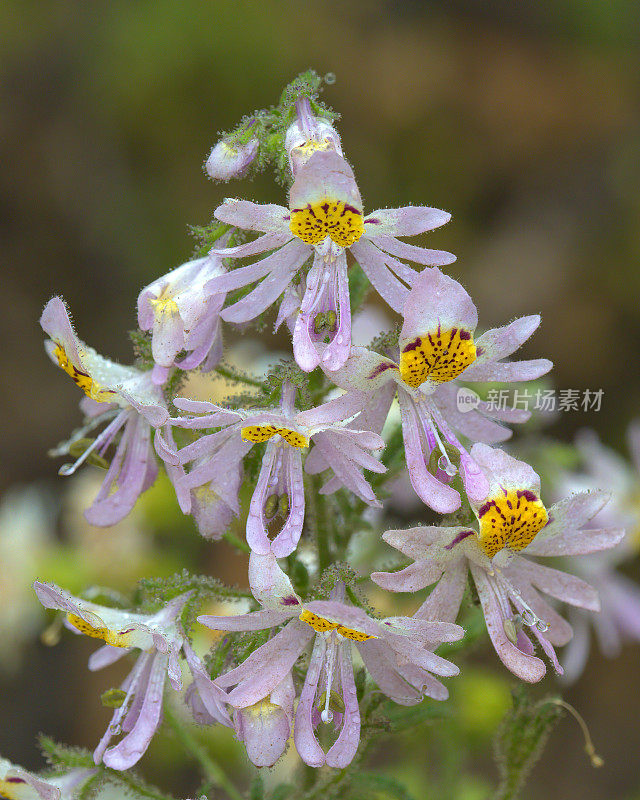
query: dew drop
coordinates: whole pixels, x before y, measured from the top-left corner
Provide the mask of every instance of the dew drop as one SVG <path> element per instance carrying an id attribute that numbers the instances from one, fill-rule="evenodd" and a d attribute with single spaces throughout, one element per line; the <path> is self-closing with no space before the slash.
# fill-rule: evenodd
<path id="1" fill-rule="evenodd" d="M 336 81 L 336 76 L 333 72 L 329 72 L 327 73 L 326 73 L 323 79 L 326 84 L 329 85 L 333 85 Z"/>

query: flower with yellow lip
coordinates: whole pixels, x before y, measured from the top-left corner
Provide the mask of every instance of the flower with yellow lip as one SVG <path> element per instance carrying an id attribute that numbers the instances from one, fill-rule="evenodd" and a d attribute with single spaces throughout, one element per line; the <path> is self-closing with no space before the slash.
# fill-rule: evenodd
<path id="1" fill-rule="evenodd" d="M 352 652 L 355 647 L 374 681 L 389 698 L 405 705 L 417 704 L 425 695 L 441 701 L 448 697 L 447 689 L 433 676 L 453 676 L 459 672 L 453 664 L 432 652 L 440 643 L 460 639 L 464 631 L 455 624 L 401 617 L 374 619 L 360 609 L 345 602 L 345 586 L 338 582 L 327 600 L 301 601 L 273 554 L 261 555 L 251 553 L 249 569 L 251 590 L 263 608 L 255 612 L 238 616 L 200 616 L 197 621 L 215 630 L 250 631 L 283 627 L 266 643 L 252 653 L 245 662 L 214 680 L 226 693 L 226 703 L 237 711 L 249 709 L 257 713 L 274 688 L 286 681 L 299 657 L 311 647 L 311 656 L 294 718 L 294 742 L 299 755 L 309 766 L 343 768 L 351 762 L 358 748 L 360 733 L 360 717 L 352 664 Z M 327 727 L 334 740 L 326 752 L 320 745 L 314 731 L 321 723 Z M 286 734 L 284 729 L 280 734 L 282 743 Z"/>
<path id="2" fill-rule="evenodd" d="M 0 756 L 0 797 L 4 800 L 73 800 L 81 789 L 85 787 L 90 779 L 96 775 L 99 770 L 88 768 L 75 768 L 63 773 L 46 776 L 36 775 L 13 764 Z"/>
<path id="3" fill-rule="evenodd" d="M 450 214 L 433 208 L 413 206 L 396 209 L 381 209 L 366 215 L 353 171 L 343 156 L 338 136 L 328 121 L 313 117 L 307 100 L 297 103 L 297 118 L 287 133 L 286 146 L 294 178 L 289 195 L 289 206 L 262 205 L 228 198 L 215 212 L 216 218 L 239 228 L 264 234 L 257 239 L 236 247 L 212 250 L 218 256 L 237 259 L 270 252 L 265 258 L 212 280 L 210 286 L 217 292 L 226 292 L 258 282 L 251 292 L 221 312 L 222 319 L 238 323 L 249 321 L 263 312 L 285 292 L 285 299 L 291 299 L 290 285 L 312 256 L 312 261 L 300 283 L 302 298 L 294 312 L 293 345 L 295 359 L 303 370 L 309 371 L 320 365 L 331 372 L 343 366 L 348 356 L 351 342 L 351 314 L 347 272 L 347 249 L 351 252 L 376 290 L 391 307 L 400 312 L 418 273 L 399 258 L 423 265 L 446 265 L 456 260 L 452 254 L 406 244 L 396 237 L 414 236 L 441 226 L 450 219 Z"/>
<path id="4" fill-rule="evenodd" d="M 557 600 L 591 612 L 600 610 L 596 590 L 578 577 L 538 563 L 529 557 L 551 557 L 595 553 L 613 548 L 622 538 L 625 532 L 619 529 L 583 528 L 609 500 L 605 492 L 585 492 L 573 495 L 554 505 L 547 511 L 540 498 L 540 478 L 529 465 L 484 444 L 475 444 L 470 453 L 486 475 L 488 486 L 486 497 L 473 506 L 478 522 L 477 526 L 442 527 L 436 526 L 387 531 L 382 538 L 416 562 L 396 573 L 374 573 L 371 577 L 379 586 L 392 591 L 416 591 L 436 583 L 429 597 L 414 616 L 428 619 L 435 613 L 439 619 L 454 621 L 457 617 L 470 571 L 484 614 L 488 632 L 498 655 L 508 669 L 525 681 L 537 682 L 545 675 L 545 665 L 535 654 L 531 635 L 548 656 L 558 673 L 563 674 L 553 646 L 565 645 L 572 637 L 571 627 L 541 594 L 546 594 Z"/>
<path id="5" fill-rule="evenodd" d="M 407 465 L 412 486 L 423 501 L 439 513 L 451 513 L 460 506 L 460 495 L 450 483 L 459 468 L 450 458 L 455 452 L 465 491 L 473 502 L 486 496 L 487 480 L 457 436 L 461 434 L 473 441 L 495 443 L 509 438 L 511 431 L 499 423 L 525 421 L 531 414 L 521 409 L 494 409 L 478 398 L 474 409 L 457 408 L 458 382 L 527 381 L 545 374 L 553 365 L 546 359 L 511 361 L 506 359 L 538 328 L 540 317 L 536 315 L 520 318 L 503 327 L 490 330 L 477 338 L 478 315 L 474 303 L 461 285 L 435 268 L 425 270 L 416 278 L 404 304 L 403 323 L 396 353 L 381 354 L 362 347 L 353 347 L 345 366 L 331 374 L 337 385 L 360 398 L 364 418 L 375 423 L 374 430 L 381 430 L 394 397 L 398 397 Z M 433 464 L 433 454 L 437 457 L 437 470 Z"/>
<path id="6" fill-rule="evenodd" d="M 296 411 L 294 404 L 296 387 L 285 381 L 279 408 L 261 411 L 227 410 L 211 403 L 178 398 L 174 405 L 193 416 L 172 418 L 171 424 L 190 429 L 222 428 L 218 432 L 204 436 L 183 448 L 176 455 L 182 465 L 192 462 L 192 468 L 179 484 L 184 493 L 205 487 L 237 514 L 239 510 L 237 494 L 239 464 L 254 444 L 266 443 L 262 465 L 251 500 L 246 530 L 247 542 L 254 551 L 264 553 L 274 552 L 279 558 L 289 555 L 296 547 L 302 531 L 305 507 L 303 475 L 303 452 L 313 442 L 330 464 L 334 474 L 328 492 L 341 484 L 372 506 L 380 505 L 361 471 L 363 467 L 381 473 L 386 469 L 370 452 L 381 448 L 384 442 L 377 434 L 348 428 L 342 421 L 350 416 L 350 401 L 336 400 L 307 411 Z"/>
<path id="7" fill-rule="evenodd" d="M 151 430 L 165 424 L 169 417 L 161 390 L 153 383 L 152 373 L 116 363 L 98 354 L 78 338 L 72 326 L 66 306 L 60 297 L 54 297 L 47 304 L 39 322 L 49 337 L 44 346 L 52 359 L 84 392 L 81 408 L 87 418 L 85 426 L 75 434 L 72 440 L 53 451 L 53 455 L 67 455 L 77 445 L 88 442 L 73 464 L 64 464 L 59 474 L 70 475 L 94 453 L 103 456 L 111 444 L 117 441 L 115 452 L 98 495 L 85 515 L 91 524 L 102 526 L 113 525 L 125 517 L 133 507 L 139 495 L 154 482 L 158 470 L 156 457 L 151 439 Z M 108 423 L 95 439 L 84 438 L 103 423 Z"/>
<path id="8" fill-rule="evenodd" d="M 54 584 L 36 581 L 33 588 L 43 607 L 65 612 L 65 625 L 71 630 L 106 642 L 89 658 L 89 669 L 96 670 L 112 664 L 134 649 L 141 651 L 131 672 L 121 685 L 123 698 L 94 753 L 94 761 L 118 770 L 128 769 L 138 761 L 146 750 L 161 720 L 164 690 L 167 677 L 175 691 L 182 689 L 180 655 L 183 651 L 197 686 L 198 694 L 210 715 L 223 724 L 228 724 L 228 718 L 220 702 L 221 693 L 212 684 L 199 659 L 192 650 L 180 624 L 180 615 L 191 593 L 182 594 L 169 602 L 156 614 L 145 614 L 102 606 L 72 595 Z M 116 744 L 109 746 L 112 738 L 122 736 Z"/>

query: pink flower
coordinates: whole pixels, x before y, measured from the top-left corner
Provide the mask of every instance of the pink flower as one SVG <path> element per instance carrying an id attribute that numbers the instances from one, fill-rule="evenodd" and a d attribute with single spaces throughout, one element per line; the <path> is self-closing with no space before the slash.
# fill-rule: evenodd
<path id="1" fill-rule="evenodd" d="M 372 580 L 390 591 L 416 591 L 432 584 L 437 584 L 415 616 L 421 619 L 439 619 L 455 621 L 470 571 L 483 609 L 489 635 L 499 657 L 508 669 L 525 681 L 536 682 L 545 674 L 545 664 L 535 656 L 531 633 L 550 659 L 558 673 L 563 674 L 553 647 L 566 644 L 572 637 L 571 627 L 543 597 L 541 593 L 576 607 L 598 612 L 599 604 L 597 592 L 580 578 L 540 564 L 529 556 L 549 557 L 591 553 L 611 548 L 622 539 L 624 531 L 607 529 L 585 530 L 582 526 L 597 514 L 607 500 L 607 494 L 600 492 L 577 493 L 546 510 L 540 499 L 540 479 L 530 466 L 483 444 L 475 444 L 470 453 L 488 477 L 489 490 L 481 503 L 473 505 L 479 527 L 423 527 L 387 531 L 382 538 L 416 562 L 396 573 L 373 573 Z"/>
<path id="2" fill-rule="evenodd" d="M 353 412 L 351 398 L 340 398 L 308 411 L 297 411 L 294 406 L 295 387 L 285 383 L 280 408 L 254 412 L 224 409 L 211 403 L 178 398 L 174 404 L 180 409 L 200 416 L 172 418 L 173 425 L 191 429 L 222 428 L 218 432 L 204 436 L 176 453 L 180 463 L 194 462 L 190 472 L 177 482 L 182 493 L 200 490 L 203 486 L 237 515 L 239 511 L 237 494 L 240 463 L 254 444 L 267 442 L 259 476 L 252 496 L 247 523 L 247 541 L 252 549 L 261 554 L 272 552 L 280 558 L 289 555 L 295 548 L 302 532 L 305 508 L 302 453 L 312 440 L 333 469 L 334 477 L 322 491 L 334 491 L 335 484 L 344 486 L 370 505 L 379 506 L 372 489 L 362 474 L 362 468 L 383 473 L 386 468 L 369 452 L 384 447 L 384 441 L 374 432 L 349 429 L 341 422 Z"/>
<path id="3" fill-rule="evenodd" d="M 505 361 L 538 328 L 540 317 L 535 315 L 518 319 L 506 326 L 487 331 L 476 340 L 477 310 L 468 294 L 459 283 L 434 268 L 425 270 L 416 278 L 404 305 L 404 323 L 400 334 L 398 357 L 392 358 L 361 347 L 354 347 L 344 367 L 331 375 L 336 384 L 360 397 L 364 417 L 374 430 L 380 430 L 396 393 L 399 401 L 407 465 L 412 485 L 420 498 L 438 513 L 450 513 L 460 506 L 460 494 L 449 484 L 457 471 L 447 452 L 446 444 L 459 453 L 460 471 L 466 493 L 472 501 L 481 499 L 487 491 L 486 477 L 458 439 L 457 431 L 473 441 L 493 443 L 508 439 L 512 433 L 500 421 L 521 422 L 529 418 L 529 412 L 518 410 L 495 410 L 478 399 L 474 410 L 459 410 L 457 404 L 458 382 L 523 381 L 534 379 L 546 373 L 553 366 L 549 360 Z M 440 454 L 435 474 L 428 468 L 433 452 Z M 357 417 L 354 424 L 366 424 Z"/>
<path id="4" fill-rule="evenodd" d="M 324 764 L 338 768 L 348 766 L 357 751 L 360 733 L 360 715 L 352 664 L 352 651 L 355 646 L 372 678 L 387 696 L 404 705 L 415 705 L 426 695 L 438 700 L 448 698 L 448 690 L 432 675 L 451 676 L 458 674 L 458 668 L 432 651 L 441 642 L 459 640 L 464 633 L 458 625 L 404 617 L 373 619 L 360 609 L 344 603 L 344 586 L 338 583 L 329 600 L 302 602 L 272 555 L 260 556 L 253 553 L 250 560 L 249 574 L 252 591 L 262 606 L 262 610 L 239 616 L 200 616 L 198 621 L 215 630 L 239 631 L 260 630 L 284 626 L 265 644 L 256 650 L 241 664 L 215 680 L 215 684 L 227 691 L 227 703 L 238 710 L 256 707 L 287 681 L 299 657 L 310 648 L 312 653 L 294 719 L 294 740 L 297 751 L 308 766 L 320 767 Z M 315 728 L 321 724 L 331 727 L 336 739 L 325 754 L 316 737 Z M 286 725 L 282 724 L 273 752 L 282 750 L 289 734 Z"/>
<path id="5" fill-rule="evenodd" d="M 59 474 L 70 475 L 94 453 L 103 455 L 120 432 L 120 438 L 98 495 L 84 515 L 91 524 L 105 526 L 116 524 L 130 512 L 140 494 L 152 485 L 157 475 L 158 468 L 151 437 L 151 430 L 165 425 L 169 417 L 161 391 L 152 381 L 151 372 L 143 372 L 135 368 L 121 365 L 102 357 L 78 338 L 71 324 L 68 312 L 61 298 L 55 297 L 46 305 L 40 320 L 41 326 L 50 337 L 45 346 L 52 361 L 62 368 L 86 394 L 81 403 L 81 408 L 88 420 L 85 426 L 65 448 L 56 450 L 55 454 L 68 453 L 68 447 L 103 423 L 108 424 L 72 465 L 64 465 Z"/>
<path id="6" fill-rule="evenodd" d="M 219 220 L 247 230 L 264 232 L 259 238 L 237 247 L 211 250 L 212 255 L 227 258 L 242 258 L 272 251 L 266 258 L 213 279 L 209 285 L 215 292 L 226 292 L 260 281 L 251 292 L 221 312 L 221 318 L 231 322 L 241 323 L 256 318 L 282 295 L 312 255 L 313 263 L 306 275 L 306 286 L 294 326 L 293 345 L 295 359 L 303 370 L 310 371 L 320 364 L 329 371 L 339 369 L 348 358 L 351 341 L 351 316 L 347 272 L 346 250 L 350 250 L 379 294 L 397 311 L 401 311 L 410 286 L 414 283 L 418 273 L 397 258 L 406 258 L 420 264 L 445 265 L 456 260 L 451 254 L 405 244 L 395 237 L 416 235 L 443 225 L 451 218 L 448 213 L 426 207 L 410 207 L 378 210 L 365 217 L 359 191 L 351 168 L 341 155 L 337 144 L 330 141 L 325 150 L 313 145 L 310 158 L 292 162 L 296 177 L 290 191 L 289 208 L 276 205 L 260 205 L 246 201 L 227 199 L 214 213 Z"/>
<path id="7" fill-rule="evenodd" d="M 69 629 L 105 641 L 105 645 L 98 649 L 89 659 L 89 669 L 93 671 L 110 665 L 135 649 L 139 649 L 140 653 L 132 670 L 121 685 L 124 696 L 94 754 L 95 764 L 102 763 L 116 770 L 129 769 L 142 757 L 161 721 L 164 690 L 167 677 L 174 690 L 178 691 L 183 687 L 179 654 L 183 651 L 198 687 L 198 693 L 208 712 L 216 721 L 225 722 L 226 714 L 220 701 L 221 693 L 208 678 L 200 661 L 193 652 L 179 622 L 181 612 L 189 596 L 189 592 L 173 599 L 160 611 L 151 615 L 101 606 L 74 596 L 54 584 L 35 581 L 34 588 L 37 596 L 45 608 L 60 610 L 66 613 L 66 624 Z M 109 747 L 112 737 L 121 736 L 120 742 Z"/>

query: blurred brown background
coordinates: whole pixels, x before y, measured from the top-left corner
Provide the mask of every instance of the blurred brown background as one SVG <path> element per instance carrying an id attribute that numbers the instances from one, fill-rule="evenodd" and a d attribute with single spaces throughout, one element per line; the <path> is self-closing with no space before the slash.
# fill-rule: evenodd
<path id="1" fill-rule="evenodd" d="M 250 184 L 213 185 L 200 168 L 219 130 L 231 127 L 246 112 L 275 102 L 283 85 L 307 66 L 338 78 L 325 92 L 327 102 L 344 116 L 338 127 L 368 208 L 425 202 L 452 211 L 454 221 L 429 237 L 429 245 L 455 251 L 459 260 L 450 271 L 471 291 L 485 328 L 525 313 L 542 312 L 543 324 L 525 354 L 552 357 L 557 387 L 605 389 L 601 412 L 561 414 L 552 431 L 566 441 L 586 423 L 595 427 L 606 442 L 620 447 L 627 421 L 637 414 L 640 395 L 639 346 L 640 75 L 638 57 L 640 4 L 623 0 L 551 0 L 547 2 L 433 2 L 267 3 L 148 0 L 81 3 L 3 0 L 0 4 L 0 142 L 3 168 L 0 172 L 3 372 L 1 486 L 55 476 L 55 467 L 44 454 L 78 422 L 76 388 L 47 363 L 37 320 L 44 303 L 56 292 L 68 300 L 80 335 L 102 352 L 125 361 L 131 357 L 126 331 L 135 325 L 135 299 L 141 286 L 187 259 L 194 246 L 186 224 L 204 224 L 225 194 L 281 203 L 284 196 L 267 172 Z M 526 792 L 533 798 L 632 798 L 640 786 L 637 774 L 640 648 L 628 648 L 621 660 L 606 663 L 597 657 L 569 697 L 589 720 L 607 766 L 594 774 L 583 755 L 577 729 L 565 720 Z M 65 672 L 84 682 L 84 663 L 75 644 L 64 653 L 32 648 L 25 672 L 2 685 L 0 754 L 36 766 L 33 736 L 41 728 L 80 744 L 86 739 L 77 712 L 91 714 L 96 695 L 84 701 L 62 678 Z"/>

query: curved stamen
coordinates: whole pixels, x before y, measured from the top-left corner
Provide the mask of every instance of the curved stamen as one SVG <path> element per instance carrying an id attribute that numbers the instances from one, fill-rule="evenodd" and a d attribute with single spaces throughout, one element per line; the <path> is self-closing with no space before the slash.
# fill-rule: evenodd
<path id="1" fill-rule="evenodd" d="M 119 413 L 96 439 L 87 448 L 74 463 L 62 465 L 57 473 L 62 476 L 71 476 L 97 448 L 106 448 L 122 425 L 126 422 L 127 413 Z"/>
<path id="2" fill-rule="evenodd" d="M 327 646 L 325 667 L 327 679 L 325 698 L 325 704 L 320 716 L 322 721 L 326 724 L 330 723 L 333 719 L 333 713 L 330 708 L 331 694 L 335 664 L 336 645 L 335 636 L 332 631 L 327 633 L 327 639 L 330 640 Z"/>

